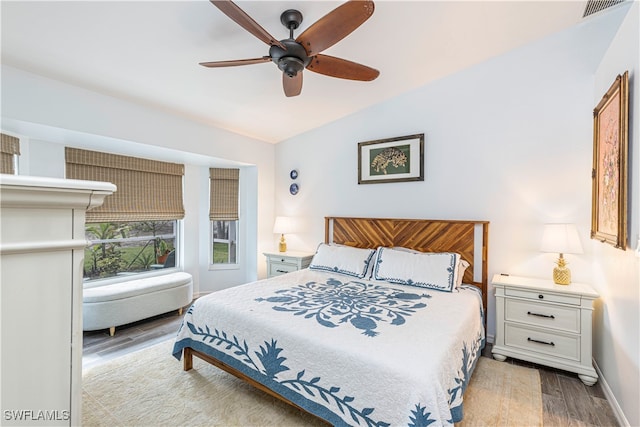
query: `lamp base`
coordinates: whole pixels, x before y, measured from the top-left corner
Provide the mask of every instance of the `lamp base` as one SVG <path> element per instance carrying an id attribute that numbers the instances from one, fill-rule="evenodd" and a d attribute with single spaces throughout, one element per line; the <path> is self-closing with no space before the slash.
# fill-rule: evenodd
<path id="1" fill-rule="evenodd" d="M 553 279 L 556 284 L 563 285 L 569 285 L 571 282 L 571 273 L 570 269 L 566 267 L 566 263 L 561 253 L 557 263 L 557 267 L 554 268 L 553 273 Z"/>
<path id="2" fill-rule="evenodd" d="M 565 267 L 563 268 L 556 267 L 553 271 L 553 279 L 556 284 L 565 285 L 569 285 L 571 282 L 571 273 L 569 269 Z"/>
<path id="3" fill-rule="evenodd" d="M 286 252 L 287 248 L 286 242 L 284 236 L 284 234 L 282 234 L 279 243 L 279 252 Z"/>

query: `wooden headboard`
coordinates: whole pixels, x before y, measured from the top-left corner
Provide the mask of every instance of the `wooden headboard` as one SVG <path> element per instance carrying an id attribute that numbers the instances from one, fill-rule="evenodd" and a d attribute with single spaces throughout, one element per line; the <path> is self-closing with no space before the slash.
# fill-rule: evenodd
<path id="1" fill-rule="evenodd" d="M 483 306 L 487 309 L 487 297 L 488 275 L 487 265 L 489 221 L 439 220 L 417 219 L 357 218 L 343 217 L 325 217 L 325 243 L 337 243 L 362 248 L 376 248 L 380 246 L 392 247 L 399 246 L 426 252 L 457 252 L 471 265 L 465 272 L 463 282 L 477 286 L 482 290 Z"/>

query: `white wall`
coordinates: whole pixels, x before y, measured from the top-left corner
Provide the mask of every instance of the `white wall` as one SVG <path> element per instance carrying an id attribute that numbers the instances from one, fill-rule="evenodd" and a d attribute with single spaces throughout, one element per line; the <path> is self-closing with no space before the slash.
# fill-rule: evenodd
<path id="1" fill-rule="evenodd" d="M 640 426 L 640 260 L 632 250 L 624 251 L 591 240 L 593 255 L 592 273 L 594 286 L 602 296 L 596 314 L 595 325 L 594 356 L 611 392 L 615 395 L 630 425 Z M 640 3 L 635 1 L 633 6 L 612 42 L 596 72 L 592 105 L 596 105 L 614 81 L 617 75 L 629 71 L 630 126 L 629 131 L 629 211 L 628 218 L 630 246 L 636 248 L 640 230 L 640 82 Z"/>
<path id="2" fill-rule="evenodd" d="M 273 248 L 273 178 L 274 146 L 269 144 L 118 99 L 32 74 L 10 67 L 2 66 L 2 130 L 21 137 L 20 174 L 64 177 L 64 146 L 94 149 L 161 160 L 185 163 L 185 189 L 184 198 L 186 214 L 183 231 L 185 270 L 193 275 L 197 292 L 205 293 L 253 280 L 267 274 L 262 252 Z M 239 269 L 210 271 L 208 267 L 209 244 L 208 199 L 208 167 L 240 167 L 242 237 L 245 243 L 241 250 L 241 264 Z"/>
<path id="3" fill-rule="evenodd" d="M 135 149 L 187 160 L 185 203 L 193 207 L 185 220 L 186 263 L 200 281 L 200 290 L 213 290 L 250 279 L 256 272 L 248 266 L 245 276 L 199 270 L 194 254 L 202 261 L 206 218 L 202 191 L 205 162 L 229 161 L 248 165 L 243 186 L 258 196 L 242 201 L 256 217 L 248 219 L 247 233 L 257 236 L 248 258 L 265 275 L 261 251 L 274 249 L 277 238 L 271 233 L 274 213 L 299 217 L 306 229 L 287 238 L 291 250 L 312 250 L 323 238 L 323 217 L 327 215 L 469 219 L 490 220 L 489 273 L 503 272 L 549 278 L 555 256 L 538 252 L 542 223 L 554 221 L 576 222 L 585 251 L 582 255 L 567 255 L 575 280 L 592 284 L 602 295 L 595 317 L 594 356 L 629 424 L 640 425 L 637 406 L 639 375 L 639 258 L 589 239 L 591 199 L 592 110 L 614 75 L 628 68 L 632 72 L 630 226 L 633 246 L 640 228 L 638 114 L 638 5 L 637 1 L 617 35 L 614 30 L 628 7 L 591 19 L 574 28 L 499 57 L 362 112 L 274 146 L 167 114 L 2 66 L 2 129 L 34 140 L 31 149 L 44 156 L 59 157 L 59 151 L 51 143 L 93 147 L 115 145 L 122 150 L 135 143 Z M 426 136 L 425 182 L 357 185 L 357 142 L 424 132 Z M 296 196 L 288 195 L 290 169 L 299 169 L 301 192 Z M 490 336 L 495 333 L 494 302 L 490 288 L 488 315 Z M 42 156 L 38 171 L 55 175 L 57 169 Z"/>
<path id="4" fill-rule="evenodd" d="M 307 228 L 287 238 L 290 249 L 311 250 L 323 239 L 323 217 L 329 215 L 490 220 L 489 277 L 498 272 L 550 278 L 557 255 L 540 253 L 539 248 L 542 227 L 545 222 L 572 222 L 577 224 L 585 254 L 566 255 L 575 281 L 589 283 L 602 290 L 606 284 L 594 282 L 593 267 L 604 248 L 590 242 L 592 143 L 592 112 L 594 105 L 594 74 L 625 13 L 627 8 L 588 20 L 573 28 L 435 82 L 417 90 L 277 145 L 276 152 L 276 213 L 300 218 Z M 357 142 L 425 132 L 425 182 L 357 185 Z M 637 385 L 613 390 L 631 422 L 640 423 L 628 401 L 638 398 Z M 631 271 L 618 273 L 618 278 L 637 292 L 638 259 L 625 256 Z M 628 347 L 606 339 L 613 350 L 595 353 L 603 365 L 616 363 L 610 356 Z M 300 193 L 296 196 L 288 195 L 288 170 L 299 169 Z M 491 338 L 495 334 L 494 297 L 490 286 L 488 314 L 488 332 Z M 633 355 L 628 354 L 624 364 L 637 379 L 638 352 Z M 638 322 L 625 326 L 635 332 L 614 331 L 611 337 L 635 335 L 637 344 Z M 616 383 L 627 377 L 611 369 L 604 371 Z M 627 312 L 640 310 L 637 299 L 625 302 Z M 606 343 L 602 334 L 596 336 L 596 348 Z M 611 255 L 612 265 L 623 256 L 620 251 Z M 603 306 L 612 303 L 603 298 Z M 614 328 L 626 328 L 616 323 Z"/>

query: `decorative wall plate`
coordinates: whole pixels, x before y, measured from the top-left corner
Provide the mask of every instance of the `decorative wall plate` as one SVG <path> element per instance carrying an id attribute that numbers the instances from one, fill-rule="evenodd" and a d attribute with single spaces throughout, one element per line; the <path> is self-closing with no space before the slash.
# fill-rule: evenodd
<path id="1" fill-rule="evenodd" d="M 293 183 L 292 185 L 291 183 L 289 190 L 292 195 L 296 195 L 299 191 L 299 187 L 297 183 Z"/>
<path id="2" fill-rule="evenodd" d="M 293 181 L 294 180 L 298 177 L 298 171 L 294 169 L 290 171 L 290 177 Z"/>

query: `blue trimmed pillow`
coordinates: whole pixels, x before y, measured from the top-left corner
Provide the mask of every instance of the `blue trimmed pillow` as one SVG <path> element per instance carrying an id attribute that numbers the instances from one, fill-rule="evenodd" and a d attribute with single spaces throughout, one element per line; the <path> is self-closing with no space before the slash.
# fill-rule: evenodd
<path id="1" fill-rule="evenodd" d="M 459 254 L 446 252 L 440 253 L 426 253 L 410 251 L 396 250 L 389 248 L 379 248 L 373 275 L 373 279 L 394 283 L 449 292 L 456 288 L 456 283 L 458 276 L 461 258 Z"/>
<path id="2" fill-rule="evenodd" d="M 319 246 L 309 266 L 309 269 L 327 271 L 343 274 L 360 278 L 365 278 L 370 264 L 372 263 L 373 257 L 376 252 L 376 249 L 364 249 L 332 244 L 331 245 L 322 243 Z"/>
<path id="3" fill-rule="evenodd" d="M 463 283 L 464 274 L 466 270 L 470 265 L 469 263 L 460 256 L 458 267 L 455 277 L 455 289 L 459 288 Z M 425 253 L 420 251 L 403 247 L 392 247 L 388 249 L 401 251 L 415 253 Z"/>

